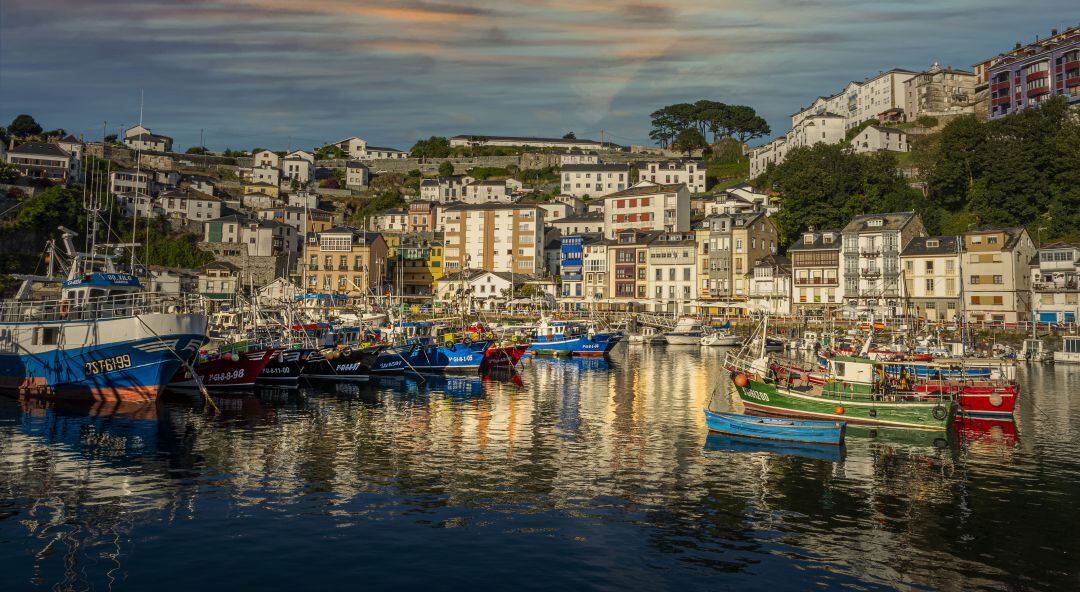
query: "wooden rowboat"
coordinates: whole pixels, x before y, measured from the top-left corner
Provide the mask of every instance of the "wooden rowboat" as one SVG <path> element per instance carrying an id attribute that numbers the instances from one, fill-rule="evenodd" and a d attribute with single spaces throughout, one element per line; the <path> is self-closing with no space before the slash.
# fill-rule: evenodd
<path id="1" fill-rule="evenodd" d="M 718 413 L 704 410 L 708 427 L 710 431 L 739 436 L 793 442 L 839 445 L 843 443 L 846 425 L 844 421 L 832 421 L 785 419 L 726 413 Z"/>

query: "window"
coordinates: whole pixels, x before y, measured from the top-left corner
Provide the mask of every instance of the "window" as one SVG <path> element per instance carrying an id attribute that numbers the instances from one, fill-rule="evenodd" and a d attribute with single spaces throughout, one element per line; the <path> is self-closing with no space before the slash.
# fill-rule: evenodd
<path id="1" fill-rule="evenodd" d="M 980 282 L 980 276 L 976 275 L 972 275 L 971 277 L 970 275 L 970 284 L 975 285 L 979 284 Z"/>
<path id="2" fill-rule="evenodd" d="M 935 280 L 931 278 L 925 280 L 925 290 L 927 295 L 933 295 L 935 288 Z"/>

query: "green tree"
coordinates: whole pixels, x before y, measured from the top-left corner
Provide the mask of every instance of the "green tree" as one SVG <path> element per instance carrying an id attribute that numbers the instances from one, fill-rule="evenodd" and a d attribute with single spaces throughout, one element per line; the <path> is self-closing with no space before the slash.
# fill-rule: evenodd
<path id="1" fill-rule="evenodd" d="M 736 139 L 744 143 L 756 138 L 765 136 L 771 133 L 771 129 L 766 121 L 756 114 L 755 110 L 749 106 L 735 105 L 729 107 L 727 115 L 728 127 Z"/>
<path id="2" fill-rule="evenodd" d="M 193 155 L 205 155 L 208 153 L 208 149 L 205 147 L 198 146 L 194 146 L 187 149 L 185 153 Z"/>
<path id="3" fill-rule="evenodd" d="M 577 138 L 575 132 L 571 131 L 563 135 L 562 139 L 569 140 L 577 140 Z"/>
<path id="4" fill-rule="evenodd" d="M 61 186 L 55 186 L 47 189 L 24 203 L 14 220 L 15 227 L 26 229 L 55 229 L 61 225 L 71 228 L 81 228 L 85 221 L 85 212 L 81 202 L 81 197 L 72 190 Z"/>
<path id="5" fill-rule="evenodd" d="M 318 160 L 322 160 L 343 159 L 347 157 L 339 146 L 331 144 L 318 148 L 315 153 L 315 158 Z"/>
<path id="6" fill-rule="evenodd" d="M 446 158 L 452 156 L 453 151 L 450 146 L 448 139 L 444 137 L 432 136 L 426 140 L 420 140 L 415 143 L 410 150 L 410 156 L 417 158 Z"/>
<path id="7" fill-rule="evenodd" d="M 697 129 L 692 127 L 681 130 L 671 145 L 673 149 L 686 152 L 687 156 L 691 155 L 692 151 L 697 150 L 704 150 L 708 148 L 708 143 L 703 134 Z"/>
<path id="8" fill-rule="evenodd" d="M 33 117 L 27 114 L 20 114 L 13 119 L 7 130 L 10 135 L 21 138 L 25 138 L 29 136 L 40 134 L 43 132 L 42 127 L 35 121 Z"/>
<path id="9" fill-rule="evenodd" d="M 454 165 L 449 161 L 443 161 L 439 166 L 438 170 L 438 174 L 445 177 L 454 175 L 455 170 Z"/>

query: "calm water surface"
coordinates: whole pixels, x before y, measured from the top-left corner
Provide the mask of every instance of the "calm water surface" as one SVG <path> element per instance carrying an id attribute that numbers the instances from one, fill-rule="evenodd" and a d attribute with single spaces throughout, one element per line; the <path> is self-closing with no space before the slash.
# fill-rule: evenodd
<path id="1" fill-rule="evenodd" d="M 219 398 L 220 415 L 209 414 L 197 398 L 176 394 L 148 407 L 121 410 L 60 408 L 0 397 L 0 590 L 138 590 L 390 588 L 485 589 L 688 589 L 805 590 L 809 589 L 1080 590 L 1080 406 L 1080 369 L 1032 367 L 1023 370 L 1024 400 L 1015 425 L 975 426 L 948 436 L 856 430 L 843 450 L 757 445 L 707 435 L 701 410 L 725 377 L 718 364 L 722 351 L 619 345 L 609 360 L 527 360 L 515 380 L 449 378 L 379 380 L 369 385 L 262 392 L 246 397 Z M 725 387 L 713 406 L 731 405 Z"/>

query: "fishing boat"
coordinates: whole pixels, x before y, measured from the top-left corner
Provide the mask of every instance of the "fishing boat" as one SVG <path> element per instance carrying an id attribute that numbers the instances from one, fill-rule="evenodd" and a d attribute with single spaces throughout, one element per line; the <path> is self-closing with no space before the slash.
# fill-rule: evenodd
<path id="1" fill-rule="evenodd" d="M 535 355 L 578 356 L 602 356 L 609 352 L 621 337 L 620 333 L 606 333 L 594 331 L 592 327 L 577 323 L 561 321 L 549 321 L 544 318 L 538 326 L 533 340 L 526 352 Z"/>
<path id="2" fill-rule="evenodd" d="M 633 333 L 628 336 L 628 342 L 631 344 L 661 344 L 666 341 L 664 335 L 652 327 L 643 327 L 640 333 Z"/>
<path id="3" fill-rule="evenodd" d="M 343 346 L 315 351 L 311 351 L 304 360 L 301 372 L 303 377 L 320 380 L 349 381 L 363 381 L 368 380 L 376 361 L 385 348 L 381 346 L 368 346 L 357 348 L 351 348 Z"/>
<path id="4" fill-rule="evenodd" d="M 839 445 L 843 443 L 846 425 L 845 421 L 833 421 L 784 419 L 729 413 L 712 412 L 704 409 L 707 426 L 710 431 L 736 436 L 812 444 Z"/>
<path id="5" fill-rule="evenodd" d="M 704 448 L 708 452 L 763 453 L 831 462 L 841 462 L 844 457 L 844 447 L 827 444 L 812 444 L 731 436 L 715 432 L 710 432 L 706 439 Z"/>
<path id="6" fill-rule="evenodd" d="M 146 292 L 137 276 L 119 272 L 113 264 L 114 254 L 77 253 L 72 242 L 75 232 L 61 228 L 66 257 L 62 257 L 50 240 L 49 270 L 46 276 L 17 276 L 24 281 L 14 299 L 0 301 L 0 389 L 33 396 L 116 401 L 146 401 L 155 399 L 178 369 L 189 362 L 207 340 L 207 316 L 199 295 L 171 295 Z M 51 300 L 29 300 L 34 283 L 60 283 L 60 299 Z M 67 273 L 54 275 L 54 270 Z"/>
<path id="7" fill-rule="evenodd" d="M 488 350 L 492 342 L 488 340 L 466 341 L 461 342 L 453 341 L 439 344 L 430 339 L 427 339 L 385 350 L 375 361 L 372 366 L 372 371 L 378 373 L 396 373 L 407 371 L 426 373 L 459 373 L 478 372 L 484 365 Z"/>
<path id="8" fill-rule="evenodd" d="M 725 332 L 714 332 L 702 336 L 700 340 L 700 345 L 708 347 L 716 347 L 714 346 L 724 347 L 741 346 L 744 340 L 741 336 Z"/>
<path id="9" fill-rule="evenodd" d="M 1080 363 L 1080 336 L 1064 336 L 1062 339 L 1062 350 L 1053 352 L 1053 360 L 1055 364 L 1071 364 Z"/>
<path id="10" fill-rule="evenodd" d="M 316 350 L 308 348 L 282 350 L 273 355 L 266 365 L 257 379 L 259 383 L 265 382 L 278 384 L 285 383 L 296 383 L 302 375 L 304 367 L 304 362 L 312 353 L 316 353 Z"/>
<path id="11" fill-rule="evenodd" d="M 253 386 L 265 367 L 280 350 L 272 348 L 255 348 L 243 351 L 200 352 L 194 364 L 180 368 L 169 383 L 169 386 L 180 388 L 198 387 L 201 383 L 202 387 L 222 389 L 231 388 L 244 388 Z"/>
<path id="12" fill-rule="evenodd" d="M 824 384 L 815 384 L 809 380 L 799 383 L 792 374 L 784 372 L 785 366 L 773 363 L 767 355 L 756 358 L 748 358 L 736 353 L 728 353 L 724 366 L 729 369 L 736 392 L 747 409 L 768 414 L 827 419 L 900 428 L 943 430 L 947 428 L 955 412 L 956 405 L 950 395 L 898 390 L 879 380 L 881 363 L 864 358 L 844 357 L 830 357 Z"/>
<path id="13" fill-rule="evenodd" d="M 502 367 L 511 368 L 515 367 L 527 350 L 527 345 L 510 342 L 494 342 L 493 340 L 485 352 L 485 359 L 483 363 L 483 368 L 498 368 Z"/>
<path id="14" fill-rule="evenodd" d="M 700 345 L 701 339 L 705 333 L 701 323 L 696 319 L 689 317 L 683 317 L 678 320 L 672 331 L 664 333 L 664 339 L 670 345 Z"/>

